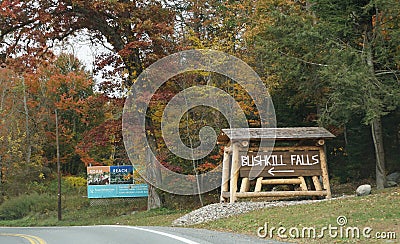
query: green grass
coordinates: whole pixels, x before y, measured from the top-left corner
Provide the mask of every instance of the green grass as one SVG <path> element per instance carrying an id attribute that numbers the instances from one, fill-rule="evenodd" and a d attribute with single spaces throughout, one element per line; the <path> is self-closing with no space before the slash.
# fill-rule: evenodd
<path id="1" fill-rule="evenodd" d="M 63 182 L 62 205 L 62 220 L 58 221 L 56 187 L 52 183 L 48 186 L 45 186 L 42 193 L 32 192 L 31 194 L 21 195 L 4 201 L 0 206 L 0 226 L 56 226 L 116 224 L 131 225 L 152 225 L 163 226 L 170 225 L 172 221 L 188 212 L 190 210 L 171 208 L 163 208 L 146 211 L 147 207 L 147 198 L 136 198 L 125 201 L 122 199 L 111 199 L 104 205 L 90 206 L 90 201 L 86 196 L 86 187 L 71 187 Z"/>
<path id="2" fill-rule="evenodd" d="M 339 227 L 337 220 L 338 216 L 345 216 L 349 222 L 342 228 L 351 227 L 358 227 L 361 231 L 366 227 L 370 227 L 373 229 L 372 236 L 376 231 L 383 232 L 396 232 L 397 237 L 396 241 L 400 240 L 400 188 L 389 188 L 365 197 L 352 197 L 317 203 L 313 204 L 282 207 L 268 208 L 229 218 L 223 219 L 208 223 L 197 225 L 194 227 L 253 235 L 257 236 L 257 232 L 258 228 L 268 224 L 268 229 L 283 227 L 287 229 L 286 235 L 291 227 L 296 227 L 301 231 L 303 227 L 314 227 L 320 233 L 321 228 L 330 224 L 334 227 Z M 309 238 L 283 239 L 279 238 L 276 231 L 272 233 L 275 240 L 293 241 L 299 243 L 328 243 L 355 242 L 372 243 L 370 242 L 386 243 L 386 241 L 360 239 L 330 238 L 328 232 L 325 232 L 325 237 L 321 239 L 315 239 Z"/>
<path id="3" fill-rule="evenodd" d="M 137 211 L 137 202 L 126 202 L 119 204 L 113 204 L 105 206 L 79 206 L 79 210 L 78 208 L 67 207 L 71 204 L 65 204 L 62 210 L 62 220 L 58 221 L 56 210 L 37 213 L 33 212 L 26 216 L 20 219 L 10 220 L 0 220 L 0 226 L 60 226 L 83 225 L 117 225 L 115 224 L 127 225 L 166 226 L 170 225 L 172 221 L 186 213 L 188 211 L 180 210 L 171 210 L 163 208 L 151 210 L 152 211 Z M 145 199 L 138 199 L 139 204 Z M 71 197 L 70 201 L 74 201 L 74 197 Z"/>
<path id="4" fill-rule="evenodd" d="M 93 208 L 94 209 L 89 209 L 85 212 L 69 211 L 63 211 L 63 219 L 58 222 L 57 216 L 57 212 L 50 212 L 45 215 L 31 215 L 18 220 L 0 221 L 0 226 L 50 226 L 95 225 L 124 225 L 147 226 L 168 226 L 174 220 L 186 213 L 184 212 L 165 209 L 154 209 L 156 210 L 138 212 L 133 214 L 121 214 L 111 213 L 110 215 L 111 210 L 104 208 Z"/>

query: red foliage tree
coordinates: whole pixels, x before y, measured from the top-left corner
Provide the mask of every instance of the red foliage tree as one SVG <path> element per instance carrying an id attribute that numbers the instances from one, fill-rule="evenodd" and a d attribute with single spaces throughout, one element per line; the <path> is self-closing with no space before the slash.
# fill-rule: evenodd
<path id="1" fill-rule="evenodd" d="M 104 45 L 111 44 L 112 53 L 99 57 L 98 64 L 100 68 L 106 65 L 112 65 L 116 71 L 124 71 L 128 74 L 125 80 L 125 86 L 131 86 L 136 76 L 150 63 L 169 53 L 171 49 L 174 18 L 173 12 L 162 5 L 160 1 L 132 1 L 128 0 L 110 1 L 92 1 L 70 0 L 54 1 L 50 0 L 32 1 L 10 0 L 3 0 L 0 4 L 0 49 L 6 50 L 7 55 L 15 55 L 19 57 L 19 63 L 29 67 L 34 67 L 35 62 L 39 59 L 55 44 L 71 36 L 82 34 L 84 30 L 93 41 Z"/>

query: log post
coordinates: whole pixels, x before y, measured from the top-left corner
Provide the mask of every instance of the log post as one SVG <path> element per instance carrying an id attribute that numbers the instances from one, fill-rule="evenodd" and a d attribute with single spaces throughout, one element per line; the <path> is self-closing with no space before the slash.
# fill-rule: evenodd
<path id="1" fill-rule="evenodd" d="M 327 164 L 325 152 L 324 146 L 320 146 L 322 147 L 319 147 L 320 154 L 321 166 L 323 182 L 323 186 L 327 193 L 326 198 L 329 199 L 333 196 L 331 196 L 331 191 L 329 181 L 328 169 Z"/>
<path id="2" fill-rule="evenodd" d="M 244 177 L 242 180 L 241 185 L 240 192 L 248 192 L 250 187 L 250 182 L 248 177 Z"/>
<path id="3" fill-rule="evenodd" d="M 255 192 L 260 192 L 262 188 L 262 185 L 263 177 L 259 177 L 258 179 L 257 177 L 256 184 L 254 191 Z"/>
<path id="4" fill-rule="evenodd" d="M 305 180 L 303 176 L 299 176 L 298 179 L 299 177 L 301 184 L 300 182 L 300 186 L 302 190 L 303 191 L 308 191 L 308 188 Z"/>
<path id="5" fill-rule="evenodd" d="M 230 146 L 226 146 L 225 148 L 224 146 L 224 153 L 222 165 L 222 176 L 221 193 L 220 202 L 226 202 L 227 200 L 227 198 L 223 196 L 223 193 L 229 191 L 229 182 L 230 164 L 230 156 L 231 148 Z"/>
<path id="6" fill-rule="evenodd" d="M 238 142 L 234 142 L 232 146 L 232 162 L 230 180 L 230 203 L 234 203 L 236 201 L 236 197 L 237 187 L 239 175 L 239 167 L 240 169 L 239 162 L 239 147 L 240 147 Z"/>
<path id="7" fill-rule="evenodd" d="M 322 191 L 322 187 L 320 183 L 319 178 L 318 176 L 312 176 L 312 178 L 315 188 L 316 191 Z"/>

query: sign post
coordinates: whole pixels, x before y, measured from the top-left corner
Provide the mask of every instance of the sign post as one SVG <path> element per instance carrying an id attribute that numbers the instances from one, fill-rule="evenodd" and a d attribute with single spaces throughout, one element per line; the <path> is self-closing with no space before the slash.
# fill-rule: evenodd
<path id="1" fill-rule="evenodd" d="M 223 134 L 219 136 L 219 144 L 225 144 L 222 173 L 221 202 L 226 202 L 229 197 L 230 202 L 235 202 L 237 198 L 248 197 L 281 197 L 304 196 L 324 196 L 331 199 L 331 193 L 325 151 L 325 139 L 333 138 L 335 136 L 325 129 L 318 127 L 298 127 L 296 128 L 276 128 L 224 129 Z M 288 185 L 292 186 L 292 190 L 271 191 L 263 190 L 263 185 Z M 274 141 L 278 144 L 285 144 L 284 146 L 264 147 L 260 143 L 261 140 L 268 141 Z M 250 190 L 252 183 L 255 188 Z M 297 185 L 299 190 L 293 189 Z M 238 185 L 240 181 L 240 187 L 238 192 Z M 309 179 L 308 184 L 306 179 Z"/>

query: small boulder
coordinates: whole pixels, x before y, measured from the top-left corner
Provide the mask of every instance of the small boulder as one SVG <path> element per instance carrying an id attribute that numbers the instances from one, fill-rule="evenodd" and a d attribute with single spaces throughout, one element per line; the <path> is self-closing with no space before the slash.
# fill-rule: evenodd
<path id="1" fill-rule="evenodd" d="M 395 172 L 393 173 L 392 173 L 388 175 L 387 176 L 386 178 L 388 183 L 389 182 L 391 181 L 394 182 L 398 184 L 400 184 L 400 172 Z"/>
<path id="2" fill-rule="evenodd" d="M 366 185 L 361 185 L 357 188 L 356 193 L 357 196 L 365 196 L 370 194 L 371 192 L 371 185 L 365 184 Z"/>
<path id="3" fill-rule="evenodd" d="M 398 185 L 398 183 L 394 181 L 387 181 L 387 186 L 390 187 L 397 187 Z"/>

